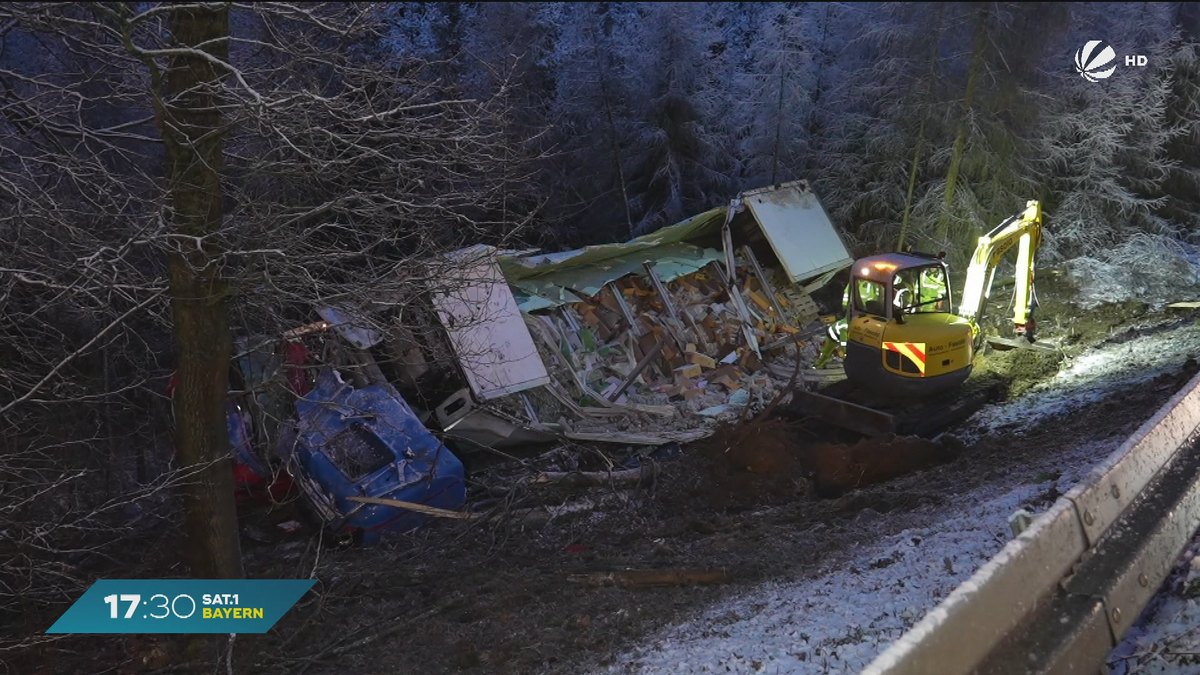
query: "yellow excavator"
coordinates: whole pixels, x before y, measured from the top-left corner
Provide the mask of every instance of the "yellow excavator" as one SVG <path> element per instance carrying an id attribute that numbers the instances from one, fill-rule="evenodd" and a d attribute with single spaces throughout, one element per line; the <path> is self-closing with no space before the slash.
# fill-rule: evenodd
<path id="1" fill-rule="evenodd" d="M 831 327 L 822 361 L 841 343 L 846 378 L 856 385 L 885 396 L 921 398 L 959 387 L 971 373 L 974 357 L 984 342 L 980 324 L 998 264 L 1013 247 L 1017 247 L 1013 319 L 1016 338 L 987 338 L 997 348 L 1034 348 L 1034 306 L 1034 257 L 1042 239 L 1042 215 L 1039 201 L 1030 201 L 1023 212 L 1011 217 L 979 239 L 956 312 L 953 308 L 944 254 L 892 253 L 872 256 L 855 261 L 845 299 L 846 315 Z"/>

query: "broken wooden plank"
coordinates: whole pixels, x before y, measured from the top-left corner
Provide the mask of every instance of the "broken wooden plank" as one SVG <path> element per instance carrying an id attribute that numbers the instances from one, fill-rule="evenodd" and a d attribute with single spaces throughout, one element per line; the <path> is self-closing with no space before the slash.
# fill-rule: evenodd
<path id="1" fill-rule="evenodd" d="M 581 501 L 552 507 L 541 506 L 511 511 L 498 510 L 492 514 L 495 518 L 503 520 L 508 524 L 525 528 L 538 528 L 544 526 L 554 519 L 569 514 L 593 510 L 601 506 L 595 502 L 586 499 Z"/>
<path id="2" fill-rule="evenodd" d="M 747 294 L 751 301 L 763 311 L 769 314 L 774 311 L 780 316 L 782 316 L 772 305 L 763 294 L 758 291 L 748 291 Z"/>
<path id="3" fill-rule="evenodd" d="M 647 275 L 661 300 L 669 316 L 678 319 L 678 313 L 670 296 L 665 286 L 657 274 L 654 270 L 653 262 L 645 262 L 643 265 Z"/>
<path id="4" fill-rule="evenodd" d="M 640 433 L 615 431 L 599 432 L 567 432 L 562 435 L 570 440 L 604 442 L 627 445 L 660 445 L 671 442 L 686 443 L 694 442 L 711 436 L 714 431 L 711 427 L 684 431 L 664 431 L 653 433 Z"/>
<path id="5" fill-rule="evenodd" d="M 683 314 L 685 321 L 691 328 L 698 341 L 700 342 L 700 346 L 705 353 L 709 353 L 712 351 L 709 339 L 710 336 L 706 329 L 697 324 L 696 320 L 689 311 L 684 311 Z"/>
<path id="6" fill-rule="evenodd" d="M 641 374 L 649 365 L 662 351 L 665 345 L 661 342 L 657 342 L 654 346 L 634 367 L 633 369 L 616 391 L 607 398 L 611 401 L 615 401 Z"/>
<path id="7" fill-rule="evenodd" d="M 634 336 L 639 338 L 643 335 L 643 331 L 642 327 L 633 315 L 625 298 L 622 292 L 616 287 L 615 282 L 611 282 L 608 286 L 625 320 L 629 325 Z"/>
<path id="8" fill-rule="evenodd" d="M 760 360 L 753 352 L 746 351 L 738 358 L 738 365 L 751 373 L 755 373 L 762 368 L 762 364 Z"/>
<path id="9" fill-rule="evenodd" d="M 712 380 L 715 383 L 724 386 L 731 391 L 739 391 L 742 387 L 738 382 L 729 376 L 724 374 Z"/>
<path id="10" fill-rule="evenodd" d="M 771 284 L 764 271 L 752 250 L 749 246 L 742 246 L 742 252 L 749 262 L 762 287 L 764 293 L 774 307 L 778 317 L 782 320 L 787 318 L 776 294 L 775 290 Z"/>
<path id="11" fill-rule="evenodd" d="M 400 500 L 381 498 L 349 496 L 348 501 L 366 504 L 389 506 L 436 517 L 454 519 L 467 520 L 480 518 L 481 514 L 448 510 Z"/>

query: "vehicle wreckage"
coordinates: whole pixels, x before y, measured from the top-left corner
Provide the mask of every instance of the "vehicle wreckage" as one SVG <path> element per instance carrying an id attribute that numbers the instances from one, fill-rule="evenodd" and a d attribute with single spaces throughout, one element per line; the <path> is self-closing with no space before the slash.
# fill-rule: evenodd
<path id="1" fill-rule="evenodd" d="M 453 512 L 466 501 L 461 453 L 567 440 L 649 446 L 695 441 L 711 435 L 720 421 L 767 404 L 796 373 L 807 383 L 843 378 L 840 368 L 813 369 L 831 316 L 822 317 L 811 295 L 854 261 L 814 192 L 804 180 L 741 193 L 728 204 L 627 242 L 554 253 L 504 251 L 479 244 L 429 262 L 428 306 L 441 325 L 441 344 L 377 305 L 326 307 L 318 311 L 321 321 L 289 331 L 277 340 L 239 338 L 236 359 L 238 423 L 229 425 L 242 470 L 260 475 L 282 465 L 298 486 L 311 510 L 331 532 L 369 545 L 383 531 L 405 531 L 422 523 L 423 514 L 380 502 L 412 503 Z M 459 384 L 440 399 L 428 397 L 448 382 Z M 425 402 L 414 410 L 405 399 Z"/>

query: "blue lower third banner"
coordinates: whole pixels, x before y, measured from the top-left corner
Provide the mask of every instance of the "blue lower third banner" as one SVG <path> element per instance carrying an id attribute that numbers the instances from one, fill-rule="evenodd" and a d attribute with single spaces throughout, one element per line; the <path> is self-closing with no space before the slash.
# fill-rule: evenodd
<path id="1" fill-rule="evenodd" d="M 136 633 L 239 633 L 244 634 L 265 633 L 315 584 L 315 580 L 241 579 L 211 579 L 117 580 L 107 579 L 95 582 L 49 629 L 48 633 L 99 634 Z"/>

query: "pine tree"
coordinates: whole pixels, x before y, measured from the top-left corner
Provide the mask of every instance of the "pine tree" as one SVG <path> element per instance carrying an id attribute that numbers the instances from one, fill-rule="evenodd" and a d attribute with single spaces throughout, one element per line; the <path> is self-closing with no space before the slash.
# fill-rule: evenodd
<path id="1" fill-rule="evenodd" d="M 632 10 L 627 7 L 604 3 L 559 3 L 551 16 L 558 37 L 552 58 L 555 77 L 554 96 L 551 105 L 553 155 L 549 159 L 544 184 L 549 187 L 550 214 L 563 238 L 574 243 L 621 240 L 630 236 L 634 226 L 624 169 L 632 127 L 625 82 L 622 76 L 624 64 L 615 44 L 621 34 L 616 28 Z"/>
<path id="2" fill-rule="evenodd" d="M 635 121 L 628 147 L 625 169 L 637 233 L 648 232 L 708 208 L 734 187 L 727 156 L 712 149 L 719 145 L 719 122 L 710 115 L 724 91 L 714 86 L 715 58 L 710 47 L 719 41 L 705 15 L 707 8 L 700 4 L 676 3 L 653 3 L 639 7 L 637 21 L 623 27 L 625 33 L 620 44 L 625 68 L 624 76 Z"/>
<path id="3" fill-rule="evenodd" d="M 943 95 L 943 73 L 937 68 L 930 84 L 930 27 L 937 25 L 938 8 L 908 3 L 884 3 L 874 6 L 848 4 L 838 20 L 854 28 L 834 31 L 845 44 L 839 51 L 839 63 L 815 108 L 823 120 L 822 159 L 816 182 L 831 214 L 866 251 L 888 250 L 895 243 L 906 202 L 913 154 L 923 130 L 931 145 L 939 142 L 940 120 L 934 116 Z M 923 169 L 917 187 L 920 193 L 927 179 Z"/>
<path id="4" fill-rule="evenodd" d="M 807 25 L 806 7 L 795 3 L 772 4 L 760 13 L 753 49 L 749 50 L 748 69 L 737 77 L 735 112 L 743 119 L 737 130 L 738 154 L 741 159 L 743 184 L 757 186 L 794 179 L 808 151 L 808 129 L 812 116 L 811 94 L 814 80 L 813 40 L 806 33 Z"/>
<path id="5" fill-rule="evenodd" d="M 1047 208 L 1054 216 L 1053 227 L 1048 229 L 1049 254 L 1058 256 L 1093 255 L 1110 249 L 1134 232 L 1172 234 L 1178 228 L 1157 214 L 1166 201 L 1163 190 L 1174 166 L 1166 150 L 1178 132 L 1168 124 L 1167 109 L 1172 85 L 1169 51 L 1173 36 L 1170 14 L 1164 5 L 1151 5 L 1146 9 L 1112 5 L 1072 6 L 1072 28 L 1063 41 L 1063 54 L 1071 54 L 1094 35 L 1108 35 L 1117 53 L 1117 69 L 1110 78 L 1089 82 L 1066 64 L 1046 76 L 1045 88 L 1057 94 L 1044 103 L 1046 111 L 1038 128 L 1036 164 L 1049 193 Z M 1140 52 L 1149 58 L 1145 68 L 1122 66 L 1123 55 Z"/>

